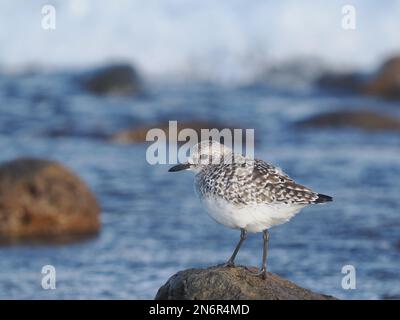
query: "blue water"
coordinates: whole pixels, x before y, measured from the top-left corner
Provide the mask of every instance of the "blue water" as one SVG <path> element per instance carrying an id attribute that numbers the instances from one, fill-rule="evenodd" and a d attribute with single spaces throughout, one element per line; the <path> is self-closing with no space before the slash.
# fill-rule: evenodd
<path id="1" fill-rule="evenodd" d="M 190 173 L 170 174 L 167 165 L 150 166 L 145 160 L 146 144 L 120 145 L 101 137 L 127 127 L 165 120 L 204 119 L 256 130 L 256 155 L 281 167 L 299 182 L 334 197 L 334 203 L 305 209 L 290 222 L 271 230 L 269 270 L 315 291 L 350 299 L 361 298 L 374 299 L 400 296 L 399 210 L 400 206 L 400 135 L 392 133 L 368 133 L 357 130 L 335 130 L 299 129 L 294 123 L 309 116 L 331 110 L 366 107 L 395 114 L 399 113 L 397 103 L 353 96 L 334 96 L 311 87 L 287 89 L 269 87 L 262 84 L 244 87 L 231 87 L 191 82 L 184 84 L 149 82 L 145 85 L 146 94 L 136 98 L 112 97 L 95 97 L 77 89 L 68 81 L 69 74 L 38 74 L 26 75 L 0 75 L 0 161 L 20 156 L 35 156 L 55 159 L 73 169 L 89 184 L 102 206 L 102 231 L 97 237 L 80 243 L 46 246 L 25 245 L 0 247 L 0 298 L 42 299 L 83 298 L 97 299 L 116 298 L 141 299 L 154 297 L 159 287 L 175 272 L 190 267 L 204 267 L 220 263 L 227 259 L 238 239 L 239 233 L 219 225 L 206 215 L 192 191 L 192 177 Z M 259 265 L 261 257 L 261 238 L 259 234 L 250 237 L 238 256 L 239 264 Z M 41 288 L 41 267 L 47 264 L 55 265 L 57 275 L 57 289 L 46 291 Z M 341 268 L 348 263 L 356 268 L 356 290 L 343 290 Z"/>

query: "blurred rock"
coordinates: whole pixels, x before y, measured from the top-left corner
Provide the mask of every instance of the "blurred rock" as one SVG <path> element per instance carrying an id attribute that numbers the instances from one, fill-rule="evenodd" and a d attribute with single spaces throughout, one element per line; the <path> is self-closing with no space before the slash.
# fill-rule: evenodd
<path id="1" fill-rule="evenodd" d="M 358 110 L 356 111 L 338 111 L 314 116 L 298 123 L 298 125 L 306 127 L 326 127 L 339 128 L 341 127 L 358 128 L 370 131 L 400 131 L 400 118 L 396 118 L 392 116 L 386 115 L 368 110 Z"/>
<path id="2" fill-rule="evenodd" d="M 268 273 L 266 281 L 253 275 L 243 267 L 228 268 L 219 266 L 203 269 L 189 269 L 181 271 L 174 275 L 159 289 L 155 298 L 157 300 L 243 300 L 255 299 L 260 300 L 332 300 L 337 299 L 331 296 L 322 295 L 300 287 L 295 284 L 272 273 Z M 257 268 L 251 267 L 250 270 L 254 272 Z"/>
<path id="3" fill-rule="evenodd" d="M 364 91 L 366 94 L 379 96 L 390 99 L 400 99 L 400 56 L 395 56 L 386 61 L 381 67 L 377 74 L 373 78 L 365 87 Z"/>
<path id="4" fill-rule="evenodd" d="M 169 134 L 169 122 L 162 122 L 149 126 L 142 126 L 134 128 L 128 129 L 123 130 L 111 136 L 111 140 L 116 142 L 123 143 L 129 143 L 146 142 L 146 135 L 149 130 L 156 128 L 160 129 L 165 132 L 167 139 Z M 200 140 L 201 134 L 201 129 L 214 129 L 221 130 L 226 128 L 230 131 L 233 137 L 233 127 L 228 127 L 223 125 L 219 123 L 208 122 L 202 121 L 177 121 L 177 129 L 178 133 L 185 128 L 192 129 L 196 132 L 196 136 L 193 135 L 193 139 L 198 137 Z M 188 138 L 186 141 L 190 140 Z"/>
<path id="5" fill-rule="evenodd" d="M 270 61 L 267 65 L 261 63 L 258 70 L 258 75 L 256 78 L 256 84 L 260 82 L 272 87 L 284 89 L 291 88 L 301 88 L 313 81 L 326 69 L 325 61 L 316 56 L 301 56 L 277 62 Z M 266 59 L 264 57 L 260 59 Z"/>
<path id="6" fill-rule="evenodd" d="M 99 206 L 94 196 L 83 181 L 70 171 L 56 162 L 45 160 L 26 158 L 22 158 L 4 163 L 0 166 L 0 241 L 5 242 L 16 242 L 22 240 L 44 242 L 61 242 L 75 240 L 81 237 L 95 234 L 100 229 L 100 211 Z"/>
<path id="7" fill-rule="evenodd" d="M 100 95 L 133 95 L 139 93 L 141 90 L 141 83 L 138 75 L 135 69 L 131 66 L 127 64 L 119 64 L 115 65 L 112 65 L 97 69 L 86 74 L 81 80 L 84 88 L 92 93 Z"/>
<path id="8" fill-rule="evenodd" d="M 74 124 L 68 125 L 64 125 L 60 124 L 50 128 L 44 128 L 40 133 L 39 131 L 38 136 L 42 137 L 57 138 L 70 137 L 90 139 L 99 140 L 105 140 L 110 136 L 101 128 L 93 128 L 88 126 L 86 127 L 80 127 Z"/>
<path id="9" fill-rule="evenodd" d="M 315 80 L 316 85 L 326 90 L 337 91 L 352 93 L 357 93 L 361 91 L 365 82 L 365 78 L 360 74 L 353 72 L 342 73 L 336 72 L 326 72 L 320 76 Z"/>
<path id="10" fill-rule="evenodd" d="M 397 294 L 391 295 L 392 294 L 389 294 L 385 295 L 379 298 L 382 300 L 400 300 L 400 295 L 395 295 Z"/>

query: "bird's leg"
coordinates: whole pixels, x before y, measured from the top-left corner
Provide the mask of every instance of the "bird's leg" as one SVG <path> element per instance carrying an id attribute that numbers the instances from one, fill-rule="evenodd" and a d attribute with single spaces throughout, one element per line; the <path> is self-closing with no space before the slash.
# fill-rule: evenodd
<path id="1" fill-rule="evenodd" d="M 246 230 L 242 228 L 241 231 L 240 239 L 232 255 L 229 259 L 224 265 L 226 267 L 233 267 L 235 266 L 234 261 L 239 250 L 243 242 L 246 240 L 247 236 L 247 232 Z"/>
<path id="2" fill-rule="evenodd" d="M 267 263 L 268 248 L 269 240 L 269 232 L 267 229 L 263 231 L 263 251 L 262 264 L 261 269 L 257 272 L 252 274 L 256 276 L 260 276 L 265 280 L 267 276 Z"/>
<path id="3" fill-rule="evenodd" d="M 268 229 L 267 229 L 263 231 L 263 251 L 262 266 L 260 272 L 259 272 L 263 279 L 266 279 L 267 273 L 267 258 L 269 241 L 269 237 L 270 235 Z"/>

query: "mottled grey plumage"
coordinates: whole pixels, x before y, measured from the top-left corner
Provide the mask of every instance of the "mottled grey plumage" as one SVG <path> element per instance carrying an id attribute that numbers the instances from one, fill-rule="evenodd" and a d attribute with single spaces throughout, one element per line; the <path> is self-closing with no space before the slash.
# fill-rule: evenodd
<path id="1" fill-rule="evenodd" d="M 255 160 L 242 158 L 240 161 L 229 164 L 211 164 L 206 167 L 197 174 L 195 180 L 195 186 L 199 194 L 206 196 L 211 194 L 215 196 L 220 197 L 236 205 L 263 204 L 281 203 L 288 204 L 305 204 L 318 203 L 324 198 L 317 193 L 306 187 L 296 183 L 278 168 L 261 160 Z"/>

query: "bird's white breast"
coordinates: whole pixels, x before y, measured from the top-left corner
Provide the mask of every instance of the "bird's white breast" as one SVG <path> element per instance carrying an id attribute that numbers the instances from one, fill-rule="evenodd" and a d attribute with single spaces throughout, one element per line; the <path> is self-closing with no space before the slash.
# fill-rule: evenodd
<path id="1" fill-rule="evenodd" d="M 236 229 L 244 228 L 250 232 L 260 232 L 271 227 L 288 221 L 306 205 L 292 204 L 263 204 L 240 206 L 235 205 L 221 198 L 211 197 L 200 197 L 210 216 L 216 221 L 228 227 Z"/>

